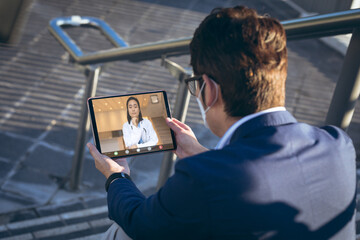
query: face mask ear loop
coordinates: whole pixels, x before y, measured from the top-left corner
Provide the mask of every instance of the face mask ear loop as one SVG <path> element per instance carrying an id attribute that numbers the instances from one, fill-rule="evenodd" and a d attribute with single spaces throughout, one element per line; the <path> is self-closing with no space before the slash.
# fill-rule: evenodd
<path id="1" fill-rule="evenodd" d="M 204 81 L 199 91 L 199 94 L 195 97 L 200 100 L 201 98 L 202 100 L 201 94 L 205 86 L 205 81 Z M 206 111 L 205 109 L 204 112 L 205 114 L 209 108 L 207 107 Z M 202 106 L 202 102 L 201 104 L 202 101 L 200 101 L 201 106 Z M 205 105 L 206 105 L 205 101 L 204 104 Z"/>
<path id="2" fill-rule="evenodd" d="M 195 97 L 200 98 L 201 94 L 202 91 L 205 86 L 205 81 L 204 81 L 200 89 L 199 94 L 199 95 Z"/>
<path id="3" fill-rule="evenodd" d="M 218 98 L 218 87 L 216 83 L 211 79 L 216 85 L 216 97 L 210 107 L 209 105 L 205 111 L 201 100 L 200 99 L 201 94 L 203 89 L 205 85 L 205 80 L 203 83 L 202 87 L 200 89 L 198 96 L 196 98 L 197 103 L 198 103 L 201 114 L 205 127 L 208 128 L 207 122 L 206 119 L 206 112 L 210 109 L 212 105 L 214 105 L 216 101 Z"/>
<path id="4" fill-rule="evenodd" d="M 211 81 L 215 84 L 216 90 L 216 97 L 212 103 L 212 104 L 209 105 L 205 111 L 206 112 L 215 104 L 218 98 L 219 93 L 218 89 L 219 91 L 217 84 L 218 83 L 214 83 L 216 82 L 210 78 Z"/>

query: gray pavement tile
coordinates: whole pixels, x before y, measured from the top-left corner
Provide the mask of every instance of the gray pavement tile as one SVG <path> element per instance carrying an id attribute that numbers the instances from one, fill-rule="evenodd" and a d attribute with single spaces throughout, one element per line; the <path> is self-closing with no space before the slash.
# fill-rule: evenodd
<path id="1" fill-rule="evenodd" d="M 68 212 L 80 210 L 85 208 L 83 203 L 80 201 L 75 201 L 71 203 L 61 204 L 48 205 L 37 208 L 36 207 L 36 212 L 41 216 L 48 216 Z"/>
<path id="2" fill-rule="evenodd" d="M 0 232 L 0 239 L 4 239 L 3 238 L 11 236 L 11 234 L 7 231 L 3 232 Z"/>
<path id="3" fill-rule="evenodd" d="M 7 225 L 12 236 L 13 235 L 18 235 L 48 229 L 61 227 L 65 225 L 60 219 L 57 214 L 56 216 L 52 216 L 43 218 L 32 219 L 32 220 L 13 223 Z"/>
<path id="4" fill-rule="evenodd" d="M 36 171 L 29 169 L 23 168 L 18 170 L 15 175 L 10 178 L 12 179 L 7 180 L 1 188 L 6 191 L 15 193 L 21 196 L 25 199 L 39 205 L 47 203 L 54 194 L 58 188 L 58 186 L 48 175 L 41 172 Z"/>
<path id="5" fill-rule="evenodd" d="M 307 39 L 305 40 L 289 41 L 288 44 L 289 50 L 292 51 L 292 54 L 297 54 L 297 56 L 301 58 L 301 61 L 294 62 L 300 71 L 302 71 L 307 74 L 309 69 L 305 68 L 304 70 L 304 66 L 310 66 L 317 69 L 320 72 L 327 78 L 335 82 L 336 82 L 341 70 L 342 64 L 344 57 L 335 51 L 331 49 L 324 44 L 322 44 L 319 40 L 315 39 Z M 307 78 L 316 80 L 316 78 L 311 78 Z"/>
<path id="6" fill-rule="evenodd" d="M 3 132 L 4 130 L 10 132 L 30 138 L 35 139 L 39 137 L 45 130 L 45 126 L 40 126 L 43 128 L 40 128 L 39 124 L 35 121 L 31 121 L 26 117 L 21 116 L 17 115 L 14 115 L 0 127 Z M 6 152 L 10 151 L 13 153 L 6 153 L 9 154 L 11 158 L 14 156 L 18 156 L 19 158 L 21 152 L 25 153 L 28 148 L 20 147 L 19 143 L 18 141 L 14 143 L 18 145 L 15 150 L 14 148 L 15 146 L 11 147 L 11 145 Z M 14 153 L 17 148 L 19 154 L 15 155 Z M 26 145 L 21 145 L 24 146 L 28 146 Z"/>
<path id="7" fill-rule="evenodd" d="M 11 212 L 18 211 L 16 210 L 27 208 L 34 205 L 36 202 L 30 199 L 25 198 L 17 196 L 15 196 L 12 194 L 1 191 L 0 194 L 0 216 L 1 222 L 9 222 L 11 217 L 12 216 L 5 215 Z"/>
<path id="8" fill-rule="evenodd" d="M 19 211 L 14 212 L 10 214 L 9 215 L 9 223 L 21 221 L 37 218 L 38 216 L 32 207 L 31 209 L 27 209 Z"/>
<path id="9" fill-rule="evenodd" d="M 10 223 L 6 225 L 8 229 L 12 231 L 16 230 L 41 226 L 47 224 L 59 222 L 61 222 L 61 219 L 59 215 L 52 215 L 54 216 L 50 216 L 33 219 L 22 221 L 17 222 L 13 223 Z"/>
<path id="10" fill-rule="evenodd" d="M 53 236 L 45 237 L 46 238 L 41 238 L 41 240 L 57 240 L 72 239 L 76 238 L 93 234 L 98 232 L 95 231 L 90 228 L 91 229 L 87 229 L 81 230 L 80 229 L 77 231 L 73 231 L 65 234 Z M 103 230 L 102 232 L 104 232 Z"/>
<path id="11" fill-rule="evenodd" d="M 274 0 L 270 1 L 266 0 L 261 1 L 265 4 L 266 4 L 276 13 L 272 16 L 276 16 L 279 19 L 283 20 L 284 19 L 291 19 L 298 18 L 300 14 L 298 14 L 300 13 L 288 5 L 285 1 L 279 0 Z"/>
<path id="12" fill-rule="evenodd" d="M 73 150 L 75 146 L 75 144 L 77 133 L 77 129 L 72 128 L 63 126 L 57 126 L 50 130 L 44 140 L 50 144 L 54 143 L 67 149 Z"/>
<path id="13" fill-rule="evenodd" d="M 83 164 L 82 183 L 88 187 L 95 190 L 96 189 L 100 191 L 105 191 L 104 187 L 106 179 L 104 175 L 96 169 L 94 161 L 92 157 L 87 156 L 84 161 Z"/>
<path id="14" fill-rule="evenodd" d="M 109 226 L 114 222 L 108 218 L 101 218 L 103 219 L 99 219 L 90 221 L 90 226 L 93 228 L 101 227 L 105 226 Z"/>
<path id="15" fill-rule="evenodd" d="M 107 213 L 108 211 L 107 206 L 101 206 L 99 207 L 93 208 L 76 211 L 72 212 L 64 213 L 60 214 L 60 215 L 63 220 L 67 220 L 72 219 L 83 217 L 100 214 Z"/>
<path id="16" fill-rule="evenodd" d="M 23 154 L 25 154 L 28 148 L 32 143 L 31 141 L 12 137 L 6 134 L 0 129 L 0 138 L 1 146 L 0 157 L 11 160 L 10 161 L 10 162 L 14 162 L 18 160 Z M 4 176 L 1 174 L 0 172 L 0 176 Z"/>
<path id="17" fill-rule="evenodd" d="M 98 240 L 103 238 L 104 234 L 105 233 L 101 233 L 92 235 L 89 236 L 81 237 L 73 239 L 74 240 Z"/>
<path id="18" fill-rule="evenodd" d="M 63 221 L 67 224 L 65 225 L 70 225 L 87 221 L 88 222 L 94 220 L 106 218 L 108 218 L 108 213 L 106 212 L 103 213 L 86 216 L 77 218 L 73 218 L 65 220 Z"/>
<path id="19" fill-rule="evenodd" d="M 134 182 L 137 186 L 143 193 L 148 191 L 148 189 L 153 189 L 157 185 L 160 169 L 161 163 L 163 159 L 164 153 L 156 153 L 152 154 L 149 154 L 137 156 L 129 159 L 129 164 L 131 171 L 131 177 Z"/>
<path id="20" fill-rule="evenodd" d="M 135 170 L 134 167 L 131 173 L 131 177 L 134 182 L 141 192 L 147 192 L 148 189 L 152 189 L 153 188 L 157 185 L 159 173 L 160 166 L 157 167 L 150 172 L 146 172 L 141 170 Z"/>
<path id="21" fill-rule="evenodd" d="M 0 161 L 0 181 L 1 183 L 5 179 L 7 175 L 14 165 L 14 161 L 12 162 L 8 162 Z"/>
<path id="22" fill-rule="evenodd" d="M 0 225 L 0 238 L 6 237 L 10 236 L 10 233 L 7 229 L 5 225 Z"/>
<path id="23" fill-rule="evenodd" d="M 4 226 L 6 225 L 0 225 L 0 232 L 6 231 L 8 229 Z"/>
<path id="24" fill-rule="evenodd" d="M 62 152 L 56 151 L 42 145 L 38 145 L 34 150 L 26 159 L 24 162 L 25 165 L 39 170 L 42 172 L 50 174 L 53 176 L 64 177 L 70 172 L 71 166 L 72 156 L 69 155 Z"/>
<path id="25" fill-rule="evenodd" d="M 107 205 L 107 198 L 105 197 L 101 198 L 91 199 L 85 199 L 84 201 L 84 205 L 88 208 L 96 207 L 101 206 Z"/>
<path id="26" fill-rule="evenodd" d="M 41 225 L 37 225 L 33 227 L 26 228 L 22 228 L 14 230 L 11 230 L 10 232 L 12 236 L 29 233 L 36 231 L 40 231 L 46 229 L 55 228 L 64 226 L 64 223 L 60 222 L 54 222 L 52 223 L 45 223 Z"/>
<path id="27" fill-rule="evenodd" d="M 154 154 L 149 154 L 141 155 L 134 157 L 129 162 L 129 164 L 131 168 L 131 175 L 134 181 L 136 182 L 136 177 L 134 177 L 135 172 L 136 172 L 140 171 L 149 173 L 155 171 L 158 175 L 158 170 L 160 170 L 156 167 L 153 166 L 160 166 L 163 159 L 164 154 L 162 153 L 152 153 Z"/>
<path id="28" fill-rule="evenodd" d="M 86 222 L 82 223 L 80 223 L 68 226 L 66 226 L 54 228 L 38 231 L 37 231 L 33 233 L 36 238 L 55 237 L 58 235 L 62 235 L 78 231 L 86 230 L 90 229 L 90 225 Z"/>
<path id="29" fill-rule="evenodd" d="M 1 239 L 3 240 L 29 240 L 33 239 L 33 235 L 32 237 L 31 233 L 27 233 L 19 235 L 3 238 Z"/>
<path id="30" fill-rule="evenodd" d="M 60 205 L 76 201 L 80 201 L 83 199 L 90 199 L 105 198 L 106 196 L 106 191 L 102 189 L 100 190 L 84 187 L 85 186 L 81 185 L 79 190 L 74 192 L 64 189 L 59 189 L 51 199 L 51 200 L 49 204 L 55 204 Z"/>

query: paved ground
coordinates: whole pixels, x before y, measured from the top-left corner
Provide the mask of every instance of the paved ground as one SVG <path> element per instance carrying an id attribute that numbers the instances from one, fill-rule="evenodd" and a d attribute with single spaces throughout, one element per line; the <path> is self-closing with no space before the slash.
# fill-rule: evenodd
<path id="1" fill-rule="evenodd" d="M 29 7 L 29 18 L 24 28 L 21 41 L 18 45 L 0 45 L 0 223 L 2 224 L 46 215 L 43 210 L 56 212 L 62 206 L 71 206 L 71 210 L 86 208 L 89 201 L 104 200 L 105 194 L 103 186 L 105 178 L 97 172 L 90 156 L 86 151 L 81 189 L 77 192 L 70 192 L 66 190 L 74 149 L 85 78 L 81 69 L 68 61 L 69 56 L 60 45 L 47 30 L 48 21 L 54 17 L 76 15 L 91 16 L 104 19 L 111 26 L 131 45 L 187 36 L 191 36 L 195 28 L 211 9 L 218 6 L 232 6 L 238 4 L 244 4 L 284 20 L 298 17 L 298 13 L 281 0 L 260 0 L 252 1 L 238 0 L 218 1 L 214 0 L 200 1 L 187 0 L 179 1 L 157 0 L 106 0 L 102 1 L 90 0 L 67 1 L 45 0 L 36 0 Z M 336 82 L 341 69 L 343 56 L 317 39 L 289 42 L 289 68 L 286 106 L 299 120 L 318 125 L 323 124 Z M 110 63 L 100 77 L 97 95 L 109 95 L 160 89 L 164 89 L 169 93 L 170 102 L 174 105 L 178 82 L 164 69 L 160 66 L 160 60 L 135 63 L 125 61 Z M 162 155 L 156 154 L 131 159 L 133 179 L 146 194 L 153 192 L 157 181 Z M 66 30 L 85 52 L 111 48 L 111 44 L 93 29 L 70 28 Z M 201 119 L 196 103 L 193 98 L 190 104 L 187 121 L 203 144 L 209 147 L 214 147 L 218 139 L 202 126 Z M 357 149 L 360 150 L 360 116 L 357 111 L 348 132 L 353 139 Z M 189 56 L 171 58 L 184 66 L 188 66 Z"/>

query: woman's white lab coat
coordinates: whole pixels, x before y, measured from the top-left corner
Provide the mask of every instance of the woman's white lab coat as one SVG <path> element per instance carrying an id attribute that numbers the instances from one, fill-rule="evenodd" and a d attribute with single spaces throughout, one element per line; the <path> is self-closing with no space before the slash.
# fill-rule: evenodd
<path id="1" fill-rule="evenodd" d="M 130 125 L 128 122 L 124 122 L 122 132 L 123 130 L 123 137 L 125 144 L 126 148 L 136 144 L 138 148 L 145 147 L 153 146 L 157 144 L 158 142 L 158 138 L 156 132 L 155 132 L 151 122 L 147 119 L 144 119 L 140 122 L 139 122 L 138 126 L 134 126 L 132 122 L 130 120 Z"/>

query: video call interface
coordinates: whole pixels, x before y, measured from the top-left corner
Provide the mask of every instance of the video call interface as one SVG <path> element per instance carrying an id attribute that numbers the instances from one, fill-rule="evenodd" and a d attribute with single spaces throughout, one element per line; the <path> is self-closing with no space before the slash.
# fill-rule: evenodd
<path id="1" fill-rule="evenodd" d="M 93 129 L 96 143 L 100 145 L 100 150 L 103 154 L 113 158 L 158 151 L 174 149 L 173 138 L 170 130 L 165 121 L 168 116 L 165 103 L 166 101 L 163 92 L 150 93 L 124 96 L 119 96 L 99 98 L 94 98 L 89 100 L 89 105 L 92 121 L 96 122 L 96 129 Z"/>

